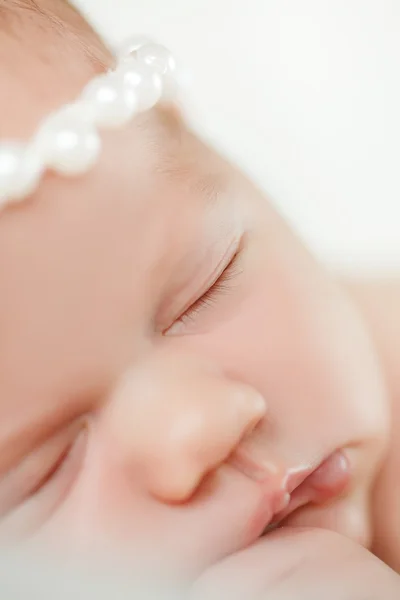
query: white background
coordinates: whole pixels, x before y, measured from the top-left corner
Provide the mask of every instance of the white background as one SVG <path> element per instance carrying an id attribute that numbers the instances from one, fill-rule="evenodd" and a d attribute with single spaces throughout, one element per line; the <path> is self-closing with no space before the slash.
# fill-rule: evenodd
<path id="1" fill-rule="evenodd" d="M 201 133 L 209 137 L 240 164 L 272 197 L 320 256 L 334 265 L 351 269 L 400 268 L 400 0 L 74 0 L 109 41 L 114 44 L 131 34 L 144 33 L 166 43 L 193 73 L 190 97 L 195 123 Z"/>

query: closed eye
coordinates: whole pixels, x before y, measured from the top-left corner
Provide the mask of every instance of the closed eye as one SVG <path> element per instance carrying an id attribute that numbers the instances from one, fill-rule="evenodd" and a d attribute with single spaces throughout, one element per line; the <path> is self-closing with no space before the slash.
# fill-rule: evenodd
<path id="1" fill-rule="evenodd" d="M 182 327 L 192 322 L 204 311 L 213 308 L 223 296 L 229 295 L 235 287 L 238 279 L 242 271 L 240 260 L 241 248 L 239 248 L 233 256 L 231 260 L 217 279 L 206 292 L 188 307 L 175 321 L 166 333 L 171 334 L 182 332 Z"/>

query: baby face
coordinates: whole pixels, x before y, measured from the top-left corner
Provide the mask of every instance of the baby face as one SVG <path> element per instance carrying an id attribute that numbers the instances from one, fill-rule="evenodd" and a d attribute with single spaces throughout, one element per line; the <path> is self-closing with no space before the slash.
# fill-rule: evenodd
<path id="1" fill-rule="evenodd" d="M 87 176 L 69 181 L 48 174 L 34 199 L 3 212 L 0 222 L 0 327 L 0 534 L 42 540 L 74 552 L 118 549 L 131 559 L 150 557 L 196 572 L 256 539 L 271 522 L 331 528 L 367 544 L 370 538 L 369 502 L 372 484 L 385 446 L 387 420 L 385 396 L 369 340 L 346 298 L 315 262 L 262 195 L 245 178 L 189 132 L 174 108 L 164 108 L 137 119 L 130 128 L 105 136 L 101 163 Z M 43 104 L 20 119 L 3 122 L 9 136 L 36 123 Z"/>
<path id="2" fill-rule="evenodd" d="M 166 109 L 138 119 L 131 127 L 106 138 L 101 163 L 85 178 L 68 181 L 48 175 L 35 198 L 2 214 L 0 223 L 1 325 L 0 511 L 3 534 L 49 538 L 70 549 L 125 547 L 131 555 L 168 551 L 178 563 L 197 570 L 250 542 L 281 514 L 289 524 L 330 527 L 365 543 L 369 540 L 369 494 L 384 445 L 386 426 L 385 404 L 379 374 L 368 340 L 351 307 L 260 193 L 244 177 L 194 137 L 172 110 Z M 331 472 L 346 461 L 347 481 L 313 486 L 309 475 L 325 462 Z"/>

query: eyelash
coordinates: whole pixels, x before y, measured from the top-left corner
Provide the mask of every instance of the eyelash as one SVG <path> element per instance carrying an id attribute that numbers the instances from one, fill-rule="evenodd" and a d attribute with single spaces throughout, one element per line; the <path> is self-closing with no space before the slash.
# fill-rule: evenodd
<path id="1" fill-rule="evenodd" d="M 237 279 L 242 272 L 239 259 L 241 250 L 239 249 L 219 277 L 209 289 L 199 298 L 178 318 L 176 322 L 184 322 L 193 320 L 201 311 L 210 307 L 214 306 L 221 296 L 229 294 L 232 290 Z"/>

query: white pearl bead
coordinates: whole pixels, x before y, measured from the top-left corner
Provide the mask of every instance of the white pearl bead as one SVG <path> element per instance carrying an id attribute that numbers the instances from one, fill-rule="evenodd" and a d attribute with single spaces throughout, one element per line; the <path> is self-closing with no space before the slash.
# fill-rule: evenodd
<path id="1" fill-rule="evenodd" d="M 152 43 L 151 44 L 147 44 L 139 48 L 137 52 L 137 56 L 138 60 L 142 61 L 146 64 L 151 67 L 161 75 L 171 74 L 175 71 L 176 67 L 175 59 L 168 49 L 161 45 Z"/>
<path id="2" fill-rule="evenodd" d="M 39 157 L 24 145 L 16 142 L 9 142 L 0 145 L 0 205 L 4 205 L 12 201 L 19 200 L 33 193 L 37 186 L 43 170 L 43 167 Z"/>
<path id="3" fill-rule="evenodd" d="M 120 61 L 128 60 L 143 46 L 152 43 L 150 39 L 145 36 L 133 36 L 127 39 L 117 50 L 117 56 Z"/>
<path id="4" fill-rule="evenodd" d="M 93 111 L 90 105 L 82 101 L 78 100 L 72 104 L 68 104 L 63 107 L 57 114 L 61 114 L 61 112 L 72 119 L 77 120 L 84 121 L 94 126 L 94 118 Z"/>
<path id="5" fill-rule="evenodd" d="M 160 75 L 148 66 L 132 59 L 124 64 L 118 71 L 122 78 L 126 87 L 131 87 L 135 90 L 137 97 L 137 106 L 139 111 L 145 111 L 150 109 L 155 106 L 161 97 L 162 93 L 162 79 Z"/>
<path id="6" fill-rule="evenodd" d="M 44 122 L 34 140 L 34 147 L 43 159 L 47 166 L 64 175 L 77 175 L 87 172 L 96 162 L 101 149 L 101 143 L 99 135 L 91 124 L 73 114 L 68 107 L 52 115 Z"/>
<path id="7" fill-rule="evenodd" d="M 134 87 L 125 86 L 122 77 L 118 77 L 115 73 L 100 76 L 91 81 L 84 90 L 81 98 L 84 103 L 90 106 L 93 116 L 93 121 L 98 127 L 112 128 L 122 126 L 129 122 L 137 111 L 137 96 Z"/>
<path id="8" fill-rule="evenodd" d="M 163 46 L 156 44 L 149 44 L 140 48 L 137 53 L 137 59 L 151 67 L 162 76 L 163 90 L 163 99 L 167 100 L 171 100 L 176 94 L 178 86 L 177 83 L 177 64 L 172 54 Z"/>

